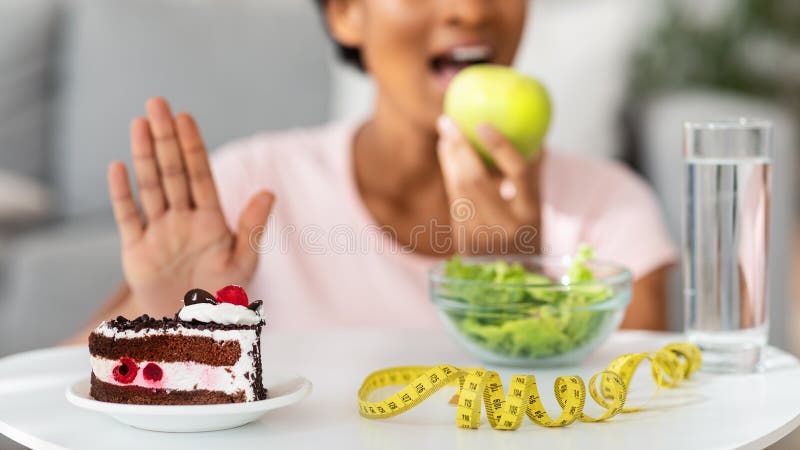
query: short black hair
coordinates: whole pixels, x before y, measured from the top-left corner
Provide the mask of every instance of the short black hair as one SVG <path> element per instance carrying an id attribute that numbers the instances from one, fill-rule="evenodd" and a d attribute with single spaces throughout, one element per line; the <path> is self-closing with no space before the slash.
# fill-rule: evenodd
<path id="1" fill-rule="evenodd" d="M 335 39 L 330 32 L 325 11 L 325 7 L 328 0 L 314 0 L 320 11 L 323 23 L 329 36 L 333 42 L 338 56 L 344 61 L 362 71 L 365 71 L 365 67 L 363 61 L 360 48 L 348 46 L 342 44 Z"/>

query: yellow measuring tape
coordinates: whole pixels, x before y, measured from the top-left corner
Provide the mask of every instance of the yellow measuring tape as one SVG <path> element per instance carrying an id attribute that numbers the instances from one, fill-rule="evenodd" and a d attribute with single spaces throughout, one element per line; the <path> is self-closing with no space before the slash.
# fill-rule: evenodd
<path id="1" fill-rule="evenodd" d="M 652 375 L 657 388 L 675 386 L 701 367 L 700 349 L 690 343 L 674 343 L 666 346 L 659 351 L 628 354 L 618 357 L 608 365 L 606 369 L 592 376 L 589 382 L 589 395 L 605 410 L 599 417 L 590 417 L 583 412 L 586 400 L 586 386 L 580 376 L 560 376 L 554 382 L 554 393 L 563 412 L 556 418 L 551 418 L 542 405 L 535 378 L 531 375 L 513 375 L 507 398 L 498 372 L 484 369 L 462 369 L 446 364 L 433 367 L 398 367 L 381 370 L 368 375 L 358 393 L 360 415 L 370 419 L 383 419 L 401 414 L 415 407 L 444 386 L 458 383 L 456 422 L 460 428 L 478 429 L 481 418 L 481 403 L 485 406 L 488 421 L 492 428 L 500 430 L 514 430 L 519 428 L 525 415 L 538 425 L 546 427 L 560 427 L 569 425 L 577 420 L 584 422 L 600 422 L 621 413 L 635 411 L 640 408 L 625 408 L 628 387 L 637 368 L 645 359 L 650 362 Z M 369 400 L 372 393 L 382 387 L 407 385 L 383 401 L 373 402 Z"/>

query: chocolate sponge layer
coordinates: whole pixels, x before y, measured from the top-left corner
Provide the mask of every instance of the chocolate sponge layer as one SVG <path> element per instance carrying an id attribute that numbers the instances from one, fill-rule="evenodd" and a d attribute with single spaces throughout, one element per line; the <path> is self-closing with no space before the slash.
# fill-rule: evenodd
<path id="1" fill-rule="evenodd" d="M 97 400 L 106 402 L 130 404 L 153 405 L 197 405 L 239 403 L 246 401 L 245 393 L 241 391 L 231 394 L 220 391 L 198 390 L 186 391 L 155 389 L 137 386 L 119 386 L 100 381 L 92 373 L 90 395 Z"/>
<path id="2" fill-rule="evenodd" d="M 212 366 L 232 366 L 239 360 L 242 354 L 242 350 L 238 341 L 216 341 L 210 337 L 200 336 L 162 335 L 149 336 L 126 339 L 116 339 L 93 333 L 89 337 L 89 349 L 90 355 L 115 360 L 125 356 L 138 361 L 149 361 L 180 362 L 191 361 Z"/>

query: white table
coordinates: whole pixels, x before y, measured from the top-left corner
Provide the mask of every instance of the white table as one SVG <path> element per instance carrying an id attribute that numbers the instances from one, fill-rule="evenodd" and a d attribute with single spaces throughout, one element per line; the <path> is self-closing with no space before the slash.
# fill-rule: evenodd
<path id="1" fill-rule="evenodd" d="M 231 448 L 416 449 L 424 448 L 477 450 L 519 448 L 617 450 L 625 448 L 670 449 L 762 448 L 780 439 L 800 424 L 800 363 L 793 357 L 774 349 L 770 351 L 769 368 L 764 374 L 752 375 L 718 376 L 700 373 L 677 389 L 662 391 L 647 411 L 622 415 L 600 424 L 578 423 L 563 429 L 542 429 L 526 419 L 519 431 L 506 432 L 492 430 L 485 422 L 479 430 L 463 430 L 455 427 L 454 408 L 446 403 L 453 391 L 438 394 L 405 415 L 382 421 L 365 420 L 359 416 L 355 395 L 364 377 L 373 370 L 396 365 L 430 365 L 445 362 L 468 367 L 478 364 L 442 334 L 435 332 L 394 332 L 358 331 L 309 334 L 304 336 L 266 333 L 264 345 L 265 365 L 295 371 L 313 380 L 314 392 L 300 404 L 268 413 L 262 420 L 237 429 L 210 433 L 172 434 L 141 431 L 118 423 L 109 417 L 75 408 L 64 399 L 64 389 L 70 382 L 89 374 L 85 348 L 46 349 L 0 359 L 0 432 L 25 445 L 41 449 L 64 448 L 93 449 L 170 449 L 181 448 L 222 450 Z M 621 331 L 614 336 L 580 368 L 535 371 L 540 386 L 551 385 L 556 374 L 589 375 L 621 353 L 659 349 L 665 343 L 681 340 L 679 335 Z M 550 390 L 541 389 L 546 406 L 557 412 Z M 643 378 L 633 382 L 645 387 L 647 369 L 642 371 Z M 500 370 L 505 382 L 515 370 Z"/>

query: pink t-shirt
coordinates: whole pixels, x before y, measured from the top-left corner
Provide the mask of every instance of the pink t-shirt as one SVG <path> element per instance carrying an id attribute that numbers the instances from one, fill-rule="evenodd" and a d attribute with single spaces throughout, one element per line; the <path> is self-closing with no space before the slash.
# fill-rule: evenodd
<path id="1" fill-rule="evenodd" d="M 263 299 L 272 329 L 309 329 L 353 327 L 431 328 L 440 326 L 428 296 L 426 272 L 438 259 L 398 250 L 390 239 L 383 237 L 360 198 L 353 171 L 352 140 L 360 123 L 340 122 L 313 129 L 259 135 L 227 145 L 213 155 L 214 174 L 228 224 L 235 228 L 239 214 L 255 192 L 266 188 L 275 193 L 277 200 L 263 236 L 253 241 L 261 253 L 258 269 L 248 290 L 251 298 Z M 616 163 L 550 152 L 545 161 L 542 189 L 543 252 L 556 255 L 572 254 L 581 242 L 594 248 L 596 258 L 614 261 L 627 266 L 638 277 L 675 260 L 675 251 L 662 223 L 656 200 L 646 184 L 626 168 Z"/>

